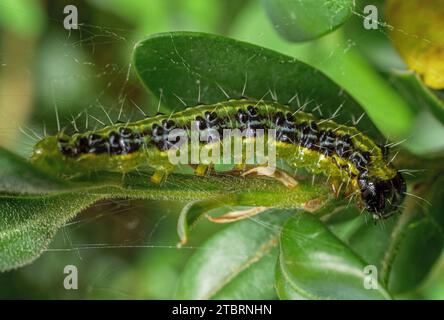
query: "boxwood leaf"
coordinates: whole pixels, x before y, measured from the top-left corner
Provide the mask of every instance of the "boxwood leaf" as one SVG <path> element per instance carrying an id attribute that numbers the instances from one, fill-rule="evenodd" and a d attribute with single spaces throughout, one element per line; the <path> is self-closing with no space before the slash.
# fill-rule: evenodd
<path id="1" fill-rule="evenodd" d="M 151 184 L 148 178 L 150 173 L 128 174 L 123 178 L 121 174 L 105 172 L 99 172 L 67 181 L 62 181 L 38 170 L 25 160 L 5 150 L 0 148 L 0 188 L 2 192 L 0 196 L 0 272 L 32 262 L 46 249 L 57 230 L 78 213 L 100 199 L 122 198 L 156 200 L 172 200 L 185 202 L 210 203 L 213 208 L 231 203 L 243 206 L 252 206 L 304 208 L 314 199 L 319 207 L 333 200 L 326 186 L 312 186 L 311 183 L 301 182 L 297 191 L 287 188 L 278 182 L 266 179 L 249 179 L 233 176 L 220 176 L 200 177 L 182 174 L 172 174 L 163 185 Z M 189 222 L 185 219 L 181 225 L 185 233 Z M 199 212 L 205 212 L 204 208 Z"/>
<path id="2" fill-rule="evenodd" d="M 64 194 L 36 197 L 16 197 L 0 196 L 0 272 L 21 266 L 35 259 L 46 248 L 58 229 L 68 220 L 72 218 L 79 212 L 101 198 L 101 195 L 73 194 Z"/>
<path id="3" fill-rule="evenodd" d="M 291 288 L 303 297 L 310 299 L 390 299 L 390 295 L 379 282 L 376 289 L 366 289 L 364 285 L 366 278 L 364 269 L 368 264 L 335 235 L 313 215 L 305 213 L 301 213 L 289 219 L 284 226 L 281 236 L 280 269 L 284 278 Z"/>
<path id="4" fill-rule="evenodd" d="M 319 37 L 334 30 L 341 25 L 352 15 L 354 4 L 354 0 L 333 0 L 320 2 L 311 0 L 261 0 L 275 28 L 285 39 L 296 42 L 314 39 Z"/>
<path id="5" fill-rule="evenodd" d="M 143 83 L 167 105 L 173 110 L 185 109 L 185 105 L 193 106 L 199 103 L 215 103 L 243 96 L 266 100 L 276 99 L 282 103 L 288 103 L 295 110 L 306 104 L 305 111 L 314 111 L 318 115 L 317 107 L 322 106 L 322 111 L 325 116 L 336 114 L 335 121 L 349 125 L 353 116 L 357 120 L 364 112 L 361 106 L 340 87 L 318 70 L 293 58 L 265 48 L 217 35 L 191 32 L 173 32 L 153 35 L 136 44 L 133 55 L 134 66 Z M 381 138 L 380 133 L 369 119 L 364 116 L 358 127 L 374 138 Z M 341 105 L 341 112 L 336 112 Z"/>
<path id="6" fill-rule="evenodd" d="M 409 195 L 405 203 L 406 210 L 398 216 L 382 222 L 377 226 L 370 223 L 361 225 L 348 239 L 349 245 L 367 261 L 377 267 L 382 281 L 388 288 L 392 294 L 398 294 L 405 293 L 414 289 L 424 280 L 441 254 L 444 243 L 444 224 L 443 205 L 443 179 L 433 182 L 426 182 L 427 188 L 414 197 Z M 424 197 L 427 201 L 419 200 L 416 196 Z M 433 203 L 432 207 L 429 203 Z"/>
<path id="7" fill-rule="evenodd" d="M 274 269 L 278 253 L 279 237 L 282 225 L 292 212 L 287 210 L 273 209 L 252 218 L 234 223 L 213 236 L 199 248 L 186 265 L 177 289 L 177 298 L 182 299 L 272 299 L 276 297 L 274 286 Z"/>
<path id="8" fill-rule="evenodd" d="M 5 149 L 0 148 L 0 192 L 15 193 L 39 193 L 48 192 L 56 190 L 61 190 L 67 187 L 67 183 L 50 175 L 45 172 L 43 172 L 32 166 L 24 159 L 17 155 Z"/>

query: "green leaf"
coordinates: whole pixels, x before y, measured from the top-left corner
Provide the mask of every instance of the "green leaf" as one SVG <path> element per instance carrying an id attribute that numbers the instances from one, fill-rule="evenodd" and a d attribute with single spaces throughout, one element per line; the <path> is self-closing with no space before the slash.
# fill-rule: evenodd
<path id="1" fill-rule="evenodd" d="M 378 268 L 382 283 L 387 286 L 391 294 L 400 294 L 416 289 L 429 273 L 442 251 L 444 244 L 444 207 L 443 196 L 444 190 L 442 181 L 427 182 L 428 189 L 419 196 L 425 197 L 429 203 L 433 203 L 432 207 L 416 197 L 408 197 L 404 205 L 408 208 L 399 216 L 380 222 L 379 226 L 369 223 L 363 224 L 355 230 L 346 241 L 350 247 L 367 261 Z"/>
<path id="2" fill-rule="evenodd" d="M 317 38 L 332 31 L 341 25 L 351 16 L 354 6 L 354 0 L 331 0 L 327 1 L 299 0 L 261 0 L 276 30 L 287 40 L 296 42 L 309 40 Z"/>
<path id="3" fill-rule="evenodd" d="M 186 265 L 177 289 L 177 298 L 182 299 L 272 299 L 276 297 L 274 286 L 274 269 L 278 253 L 279 237 L 282 225 L 290 215 L 291 211 L 274 209 L 253 218 L 234 223 L 212 237 L 199 248 Z"/>
<path id="4" fill-rule="evenodd" d="M 279 261 L 278 261 L 276 265 L 275 283 L 275 287 L 277 295 L 280 300 L 306 300 L 308 299 L 297 292 L 297 291 L 292 288 L 291 284 L 287 281 L 286 280 L 281 268 Z"/>
<path id="5" fill-rule="evenodd" d="M 378 29 L 368 29 L 364 27 L 364 22 L 368 16 L 364 8 L 370 4 L 364 0 L 358 0 L 353 15 L 342 28 L 345 36 L 349 39 L 353 39 L 353 42 L 359 50 L 359 51 L 373 66 L 381 71 L 386 72 L 390 70 L 399 69 L 397 70 L 405 69 L 405 63 L 404 63 L 391 42 L 387 34 L 392 25 L 386 24 L 384 8 L 385 0 L 381 0 L 373 1 L 371 4 L 375 6 L 378 14 Z"/>
<path id="6" fill-rule="evenodd" d="M 244 206 L 253 206 L 303 208 L 313 199 L 317 199 L 319 208 L 333 199 L 326 186 L 313 186 L 307 182 L 301 182 L 297 190 L 287 188 L 278 182 L 266 179 L 249 179 L 232 176 L 220 176 L 200 177 L 182 174 L 172 174 L 163 185 L 149 183 L 149 173 L 127 174 L 123 177 L 115 173 L 99 172 L 65 182 L 43 173 L 21 158 L 5 150 L 0 148 L 0 191 L 2 191 L 0 203 L 0 270 L 7 270 L 29 263 L 39 256 L 48 245 L 55 233 L 62 225 L 88 206 L 101 199 L 114 199 L 128 198 L 133 199 L 191 201 L 212 203 L 213 207 L 229 204 Z"/>
<path id="7" fill-rule="evenodd" d="M 443 200 L 444 188 L 444 180 L 441 178 L 434 181 L 426 181 L 414 198 L 410 196 L 405 203 L 407 209 L 400 218 L 399 221 L 391 234 L 391 242 L 386 252 L 385 259 L 386 263 L 385 267 L 382 271 L 391 292 L 396 293 L 402 293 L 414 289 L 423 281 L 430 271 L 442 252 L 444 245 L 444 204 Z M 421 200 L 415 197 L 426 198 L 426 200 Z"/>
<path id="8" fill-rule="evenodd" d="M 442 232 L 433 221 L 421 214 L 416 213 L 414 214 L 406 214 L 398 219 L 394 219 L 386 222 L 383 228 L 371 224 L 363 225 L 350 237 L 349 243 L 352 248 L 370 263 L 376 266 L 380 272 L 382 280 L 393 294 L 399 294 L 415 289 L 424 279 L 428 275 L 436 260 L 438 259 L 443 247 L 444 237 Z"/>
<path id="9" fill-rule="evenodd" d="M 46 173 L 42 172 L 36 168 L 30 165 L 27 161 L 5 149 L 0 148 L 0 192 L 15 193 L 40 193 L 63 189 L 67 186 L 66 182 L 50 176 Z"/>
<path id="10" fill-rule="evenodd" d="M 409 71 L 393 71 L 392 75 L 392 79 L 396 88 L 411 102 L 411 104 L 423 109 L 431 111 L 442 124 L 444 124 L 444 102 L 437 97 L 432 90 L 426 87 L 417 74 L 413 72 Z"/>
<path id="11" fill-rule="evenodd" d="M 37 36 L 44 28 L 46 19 L 43 7 L 36 2 L 23 0 L 2 0 L 0 15 L 0 25 L 9 31 L 13 31 L 23 36 Z"/>
<path id="12" fill-rule="evenodd" d="M 387 299 L 391 298 L 386 290 L 379 284 L 377 289 L 364 289 L 364 268 L 369 264 L 358 256 L 314 216 L 306 213 L 301 213 L 289 219 L 284 226 L 281 237 L 280 269 L 284 278 L 293 291 L 308 299 Z"/>
<path id="13" fill-rule="evenodd" d="M 194 228 L 201 219 L 207 214 L 214 211 L 218 211 L 219 214 L 231 212 L 237 210 L 244 210 L 249 207 L 241 207 L 233 206 L 232 203 L 233 199 L 227 197 L 224 199 L 214 199 L 197 201 L 193 201 L 186 204 L 181 211 L 178 219 L 177 228 L 177 232 L 180 240 L 179 245 L 180 246 L 184 245 L 188 240 L 190 231 Z"/>
<path id="14" fill-rule="evenodd" d="M 354 40 L 344 35 L 341 28 L 316 41 L 294 44 L 288 43 L 276 34 L 261 7 L 256 1 L 252 1 L 249 6 L 238 19 L 238 24 L 233 28 L 232 35 L 239 39 L 279 51 L 286 55 L 293 57 L 310 65 L 324 73 L 347 91 L 365 110 L 366 116 L 363 118 L 370 122 L 369 117 L 387 138 L 394 140 L 401 140 L 408 136 L 412 125 L 415 119 L 415 114 L 407 102 L 391 87 L 389 82 L 379 74 L 375 68 L 366 60 L 354 44 Z M 350 119 L 345 116 L 337 121 L 344 123 Z M 357 127 L 366 132 L 366 125 Z M 362 28 L 365 34 L 369 31 Z"/>
<path id="15" fill-rule="evenodd" d="M 341 123 L 350 123 L 353 115 L 357 120 L 364 111 L 354 100 L 337 85 L 319 71 L 291 57 L 254 45 L 215 35 L 189 32 L 174 32 L 154 35 L 136 44 L 133 56 L 134 66 L 144 84 L 168 106 L 173 110 L 185 109 L 181 101 L 188 105 L 196 105 L 199 100 L 204 103 L 217 103 L 227 99 L 225 93 L 231 98 L 238 98 L 244 95 L 252 98 L 272 100 L 272 95 L 284 104 L 291 100 L 290 107 L 296 110 L 305 102 L 312 101 L 305 109 L 311 111 L 321 105 L 323 115 L 333 115 L 342 104 L 342 110 L 334 119 Z M 381 138 L 380 133 L 368 118 L 363 118 L 358 127 L 374 138 Z"/>
<path id="16" fill-rule="evenodd" d="M 421 78 L 427 86 L 438 90 L 444 88 L 444 79 L 442 75 L 444 72 L 444 65 L 443 61 L 444 55 L 444 41 L 441 32 L 444 26 L 442 17 L 444 12 L 441 0 L 430 0 L 426 1 L 416 0 L 405 1 L 401 0 L 387 0 L 385 3 L 385 15 L 390 26 L 389 35 L 392 42 L 410 70 L 414 70 Z"/>
<path id="17" fill-rule="evenodd" d="M 417 115 L 408 140 L 408 146 L 410 150 L 416 154 L 427 156 L 431 154 L 441 154 L 444 148 L 444 141 L 441 139 L 435 139 L 435 137 L 444 135 L 444 103 L 439 96 L 439 91 L 433 91 L 425 86 L 417 74 L 411 71 L 392 70 L 387 75 L 390 79 L 394 88 L 400 93 L 409 104 L 415 108 Z"/>
<path id="18" fill-rule="evenodd" d="M 21 198 L 1 196 L 0 201 L 0 271 L 3 271 L 19 267 L 35 259 L 46 248 L 58 229 L 67 221 L 73 217 L 79 212 L 101 198 L 101 195 L 75 194 L 60 194 L 60 195 L 40 197 L 21 197 Z"/>
<path id="19" fill-rule="evenodd" d="M 388 287 L 393 294 L 402 293 L 415 289 L 425 278 L 430 272 L 435 262 L 439 257 L 442 251 L 444 242 L 444 235 L 441 229 L 426 219 L 418 219 L 417 221 L 413 221 L 405 228 L 402 241 L 399 245 L 391 267 L 388 277 Z"/>

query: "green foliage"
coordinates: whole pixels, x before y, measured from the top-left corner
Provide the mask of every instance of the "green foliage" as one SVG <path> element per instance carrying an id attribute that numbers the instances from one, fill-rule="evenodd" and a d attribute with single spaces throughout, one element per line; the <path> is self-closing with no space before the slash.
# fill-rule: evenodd
<path id="1" fill-rule="evenodd" d="M 354 6 L 354 0 L 331 0 L 327 1 L 297 0 L 262 0 L 265 8 L 275 28 L 282 36 L 288 40 L 296 42 L 310 40 L 321 36 L 334 30 L 344 23 L 351 16 Z"/>
<path id="2" fill-rule="evenodd" d="M 44 19 L 45 15 L 38 3 L 25 1 L 26 0 L 3 0 L 1 5 L 2 9 L 0 12 L 0 25 L 9 30 L 25 36 L 32 35 L 38 35 L 42 30 L 45 23 Z"/>
<path id="3" fill-rule="evenodd" d="M 225 93 L 232 98 L 239 98 L 243 95 L 258 99 L 271 99 L 276 96 L 282 102 L 292 101 L 289 106 L 296 110 L 300 107 L 299 103 L 312 101 L 305 110 L 311 110 L 322 104 L 322 110 L 327 114 L 333 114 L 341 104 L 347 107 L 348 113 L 338 113 L 336 120 L 344 123 L 350 121 L 350 113 L 358 117 L 363 113 L 362 107 L 336 84 L 316 69 L 291 57 L 257 46 L 216 35 L 186 32 L 174 32 L 154 35 L 136 44 L 133 56 L 135 68 L 144 84 L 157 96 L 162 95 L 162 102 L 172 110 L 185 109 L 179 98 L 189 105 L 198 104 L 198 97 L 202 103 L 216 103 L 227 99 Z M 359 124 L 359 128 L 365 128 L 374 138 L 379 138 L 380 134 L 369 119 L 364 119 Z"/>
<path id="4" fill-rule="evenodd" d="M 438 98 L 439 97 L 422 83 L 418 75 L 412 72 L 407 72 L 397 71 L 399 72 L 394 72 L 393 76 L 396 87 L 405 94 L 406 98 L 412 100 L 411 104 L 416 106 L 420 109 L 425 110 L 430 110 L 441 123 L 444 123 L 444 102 Z"/>
<path id="5" fill-rule="evenodd" d="M 22 197 L 2 196 L 0 199 L 0 210 L 2 213 L 0 221 L 0 271 L 4 271 L 19 267 L 30 262 L 38 256 L 46 248 L 58 229 L 67 221 L 75 216 L 79 211 L 83 210 L 96 201 L 100 199 L 100 195 L 79 194 L 62 194 L 54 196 Z"/>
<path id="6" fill-rule="evenodd" d="M 235 37 L 264 47 L 273 49 L 304 62 L 319 70 L 339 85 L 360 104 L 367 114 L 364 118 L 369 117 L 372 121 L 385 136 L 395 140 L 401 140 L 410 134 L 415 118 L 415 114 L 407 101 L 401 97 L 399 93 L 391 87 L 389 78 L 381 76 L 376 68 L 368 62 L 355 44 L 362 38 L 369 42 L 368 37 L 375 32 L 363 29 L 362 18 L 353 16 L 345 26 L 315 41 L 311 41 L 295 44 L 283 40 L 275 31 L 258 3 L 253 1 L 234 28 L 233 33 Z M 343 30 L 356 20 L 358 26 L 353 30 L 359 30 L 358 34 L 351 39 Z M 409 147 L 409 140 L 404 146 Z M 374 30 L 378 35 L 380 30 Z M 255 30 L 261 30 L 260 34 Z"/>
<path id="7" fill-rule="evenodd" d="M 176 297 L 182 299 L 386 299 L 402 297 L 419 289 L 442 253 L 444 244 L 444 219 L 442 150 L 429 160 L 414 157 L 402 150 L 396 164 L 402 168 L 417 169 L 416 176 L 409 180 L 409 193 L 402 213 L 384 221 L 370 222 L 368 213 L 360 215 L 352 203 L 345 208 L 343 199 L 336 199 L 325 185 L 302 179 L 297 189 L 288 189 L 277 182 L 259 178 L 251 179 L 223 175 L 198 177 L 180 172 L 173 173 L 164 184 L 156 185 L 149 182 L 150 171 L 124 175 L 102 172 L 63 180 L 33 167 L 24 159 L 0 147 L 0 271 L 7 271 L 29 264 L 42 254 L 60 229 L 83 210 L 104 199 L 132 199 L 173 201 L 184 205 L 177 222 L 178 242 L 191 242 L 198 237 L 199 226 L 206 224 L 206 215 L 218 215 L 237 210 L 262 206 L 270 209 L 245 220 L 228 224 L 206 240 L 200 241 L 184 268 L 176 290 Z M 415 75 L 407 73 L 387 74 L 387 60 L 382 74 L 371 64 L 378 59 L 374 56 L 368 61 L 345 37 L 342 28 L 316 41 L 292 46 L 282 40 L 266 22 L 264 11 L 246 10 L 233 34 L 241 38 L 250 31 L 261 26 L 260 46 L 212 34 L 188 32 L 171 32 L 155 34 L 135 44 L 132 64 L 145 87 L 159 99 L 165 111 L 177 111 L 186 107 L 182 104 L 213 103 L 243 95 L 257 99 L 277 99 L 295 110 L 308 100 L 307 111 L 321 105 L 324 116 L 332 115 L 342 105 L 335 121 L 349 124 L 352 116 L 356 119 L 365 111 L 370 115 L 358 123 L 358 128 L 382 143 L 388 138 L 408 136 L 418 113 L 428 109 L 442 131 L 443 103 L 439 93 L 428 90 Z M 320 5 L 315 1 L 264 0 L 263 4 L 277 31 L 289 41 L 303 41 L 319 37 L 337 28 L 348 20 L 353 8 L 353 1 L 343 0 L 327 1 Z M 125 9 L 116 0 L 106 8 L 130 21 L 137 15 L 138 32 L 146 29 L 163 30 L 165 21 L 157 17 L 168 11 L 165 4 L 144 5 L 132 0 Z M 365 289 L 364 267 L 372 265 L 377 268 L 378 288 L 374 290 Z M 166 278 L 175 273 L 159 262 L 150 265 L 155 274 Z M 183 6 L 191 6 L 192 16 L 201 16 L 207 5 L 204 0 L 201 5 L 192 6 L 188 1 Z M 202 25 L 212 20 L 210 29 L 216 29 L 212 10 L 208 17 L 202 17 Z M 166 254 L 157 254 L 165 262 L 182 265 Z M 421 128 L 417 135 L 431 135 L 430 128 Z M 142 11 L 148 7 L 154 19 L 146 19 Z M 146 271 L 146 265 L 138 261 L 138 269 Z M 122 276 L 119 282 L 136 282 Z M 143 281 L 155 281 L 148 274 Z M 285 54 L 264 48 L 268 46 Z M 427 154 L 424 149 L 417 154 Z"/>
<path id="8" fill-rule="evenodd" d="M 79 177 L 67 183 L 40 171 L 22 159 L 0 148 L 2 167 L 0 173 L 1 189 L 3 193 L 0 199 L 0 270 L 6 270 L 24 265 L 34 260 L 46 248 L 58 229 L 82 210 L 101 199 L 123 199 L 170 200 L 203 203 L 211 203 L 213 207 L 233 203 L 246 206 L 269 206 L 303 208 L 310 199 L 324 197 L 319 206 L 331 200 L 328 189 L 324 186 L 313 186 L 309 183 L 301 184 L 299 191 L 286 188 L 278 182 L 255 179 L 247 179 L 236 177 L 201 177 L 179 174 L 170 175 L 166 184 L 160 185 L 149 183 L 149 173 L 144 176 L 133 174 L 126 175 L 123 179 L 120 174 L 100 172 L 93 176 Z M 184 231 L 190 222 L 184 219 Z"/>
<path id="9" fill-rule="evenodd" d="M 353 252 L 350 248 L 338 238 L 323 224 L 310 214 L 303 213 L 291 218 L 287 221 L 281 234 L 281 251 L 277 268 L 277 277 L 283 279 L 279 282 L 282 287 L 279 291 L 286 291 L 285 286 L 296 292 L 301 296 L 307 299 L 385 299 L 390 297 L 387 292 L 380 284 L 377 290 L 369 290 L 364 288 L 365 275 L 363 271 L 367 263 Z"/>
<path id="10" fill-rule="evenodd" d="M 177 289 L 177 299 L 273 299 L 276 295 L 274 288 L 274 268 L 279 251 L 279 238 L 282 224 L 296 211 L 276 210 L 270 210 L 251 220 L 245 220 L 233 225 L 218 233 L 207 241 L 201 249 L 192 256 L 185 269 Z"/>

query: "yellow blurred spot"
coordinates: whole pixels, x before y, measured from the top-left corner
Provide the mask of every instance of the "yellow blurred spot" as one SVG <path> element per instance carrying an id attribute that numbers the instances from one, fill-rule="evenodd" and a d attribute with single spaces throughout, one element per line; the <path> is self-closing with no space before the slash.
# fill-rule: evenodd
<path id="1" fill-rule="evenodd" d="M 440 0 L 388 0 L 386 6 L 386 15 L 387 21 L 391 27 L 390 34 L 392 41 L 409 68 L 419 74 L 426 85 L 435 89 L 444 89 L 444 1 Z"/>
<path id="2" fill-rule="evenodd" d="M 208 165 L 199 164 L 196 168 L 195 170 L 195 174 L 198 176 L 204 176 L 206 173 L 209 167 Z"/>
<path id="3" fill-rule="evenodd" d="M 162 170 L 157 170 L 159 171 L 155 171 L 153 175 L 152 175 L 150 179 L 152 183 L 156 184 L 160 184 L 165 178 L 166 176 L 166 172 Z"/>

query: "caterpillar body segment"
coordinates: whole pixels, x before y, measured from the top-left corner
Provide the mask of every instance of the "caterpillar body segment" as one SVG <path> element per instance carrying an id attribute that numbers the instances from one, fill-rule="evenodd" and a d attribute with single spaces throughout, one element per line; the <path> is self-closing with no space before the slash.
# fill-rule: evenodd
<path id="1" fill-rule="evenodd" d="M 342 125 L 327 119 L 317 119 L 311 114 L 300 111 L 296 112 L 277 102 L 256 101 L 244 99 L 223 102 L 212 105 L 203 105 L 194 107 L 169 115 L 161 115 L 129 123 L 120 123 L 97 130 L 69 135 L 62 133 L 44 138 L 35 146 L 31 161 L 46 170 L 66 176 L 99 170 L 115 171 L 124 173 L 143 167 L 151 167 L 155 172 L 150 181 L 160 183 L 176 167 L 169 160 L 169 153 L 176 152 L 176 141 L 172 141 L 168 138 L 173 129 L 183 129 L 189 137 L 191 133 L 191 124 L 195 123 L 200 131 L 212 130 L 222 137 L 224 129 L 255 130 L 275 130 L 276 136 L 275 145 L 276 157 L 292 168 L 304 168 L 310 172 L 327 176 L 335 183 L 345 186 L 343 190 L 348 194 L 357 194 L 358 205 L 373 213 L 378 218 L 385 218 L 393 213 L 403 200 L 406 187 L 403 177 L 387 160 L 387 150 L 354 127 Z M 196 175 L 204 175 L 211 169 L 212 163 L 204 163 L 194 166 Z M 199 148 L 206 148 L 213 143 L 222 143 L 222 141 L 209 139 L 200 143 Z M 285 173 L 281 176 L 291 188 L 298 184 Z M 244 137 L 244 143 L 256 139 L 255 135 Z M 263 169 L 255 169 L 249 173 L 264 174 Z M 246 174 L 238 164 L 239 174 Z"/>

